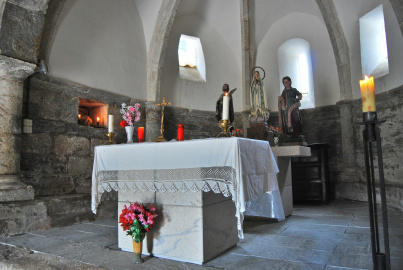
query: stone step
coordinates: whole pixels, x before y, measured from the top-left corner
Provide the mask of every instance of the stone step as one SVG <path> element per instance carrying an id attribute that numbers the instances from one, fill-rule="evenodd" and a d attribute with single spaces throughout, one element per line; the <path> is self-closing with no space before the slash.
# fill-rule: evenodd
<path id="1" fill-rule="evenodd" d="M 116 217 L 117 215 L 117 198 L 110 196 L 109 200 L 104 200 L 99 207 L 96 215 L 91 212 L 91 194 L 73 194 L 71 195 L 42 197 L 38 197 L 33 200 L 21 201 L 0 202 L 0 213 L 3 213 L 0 217 L 0 238 L 10 235 L 22 234 L 31 231 L 41 229 L 45 229 L 53 227 L 61 227 L 83 222 Z"/>

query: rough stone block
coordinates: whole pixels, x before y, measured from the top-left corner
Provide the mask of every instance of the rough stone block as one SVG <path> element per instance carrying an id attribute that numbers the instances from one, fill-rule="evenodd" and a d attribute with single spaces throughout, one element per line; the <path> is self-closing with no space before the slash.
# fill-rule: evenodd
<path id="1" fill-rule="evenodd" d="M 75 191 L 77 194 L 91 194 L 92 183 L 91 178 L 85 178 L 79 177 L 74 179 L 74 183 Z"/>
<path id="2" fill-rule="evenodd" d="M 89 221 L 94 220 L 95 215 L 91 211 L 91 197 L 89 194 L 83 195 L 77 194 L 79 195 L 69 195 L 54 197 L 45 197 L 41 198 L 47 209 L 48 216 L 51 217 L 51 226 L 53 227 L 66 226 L 85 221 Z"/>
<path id="3" fill-rule="evenodd" d="M 50 134 L 44 133 L 41 133 L 37 134 L 23 134 L 22 137 L 22 151 L 23 153 L 36 154 L 42 154 L 46 155 L 51 153 L 52 152 L 53 140 L 53 136 Z"/>
<path id="4" fill-rule="evenodd" d="M 63 174 L 67 172 L 67 158 L 58 158 L 52 155 L 48 155 L 28 154 L 23 153 L 21 156 L 21 171 L 26 175 L 36 176 L 47 175 L 52 175 Z"/>
<path id="5" fill-rule="evenodd" d="M 8 0 L 8 2 L 9 2 L 22 7 L 29 10 L 36 11 L 40 13 L 46 13 L 47 8 L 48 6 L 48 2 L 51 0 Z"/>
<path id="6" fill-rule="evenodd" d="M 44 22 L 45 16 L 43 12 L 37 12 L 23 8 L 23 7 L 16 5 L 7 1 L 4 8 L 2 24 L 0 30 L 0 48 L 3 54 L 14 58 L 33 63 L 37 63 L 37 59 Z"/>
<path id="7" fill-rule="evenodd" d="M 68 158 L 68 165 L 67 163 L 68 171 L 69 175 L 78 175 L 84 178 L 90 177 L 92 172 L 92 170 L 93 160 L 89 157 L 84 157 L 72 156 Z"/>
<path id="8" fill-rule="evenodd" d="M 107 142 L 107 138 L 105 136 L 105 139 L 91 138 L 90 145 L 90 156 L 93 157 L 94 157 L 94 149 L 96 146 L 103 145 Z"/>
<path id="9" fill-rule="evenodd" d="M 18 234 L 25 233 L 29 231 L 40 229 L 45 229 L 50 227 L 50 220 L 46 213 L 46 209 L 45 205 L 41 202 L 35 201 L 26 201 L 15 203 L 16 202 L 4 203 L 0 203 L 0 212 L 2 213 L 0 217 L 0 238 L 9 235 L 14 235 Z"/>
<path id="10" fill-rule="evenodd" d="M 90 142 L 87 138 L 81 137 L 69 136 L 61 135 L 57 135 L 55 138 L 55 154 L 61 156 L 67 156 L 71 155 L 80 156 L 88 156 L 89 154 L 90 146 Z"/>
<path id="11" fill-rule="evenodd" d="M 30 95 L 30 99 L 29 103 L 35 105 L 34 110 L 30 111 L 30 118 L 34 119 L 41 119 L 54 120 L 61 121 L 69 123 L 77 123 L 77 119 L 79 103 L 79 97 L 73 97 L 62 94 L 58 94 L 54 92 L 50 91 L 36 91 L 37 93 Z"/>

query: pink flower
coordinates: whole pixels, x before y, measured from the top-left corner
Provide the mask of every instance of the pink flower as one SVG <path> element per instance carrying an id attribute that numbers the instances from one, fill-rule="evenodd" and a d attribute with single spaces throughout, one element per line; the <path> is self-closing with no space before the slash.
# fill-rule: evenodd
<path id="1" fill-rule="evenodd" d="M 138 109 L 140 106 L 139 102 L 138 104 L 137 102 L 134 106 Z"/>
<path id="2" fill-rule="evenodd" d="M 151 212 L 157 211 L 156 210 L 156 209 L 154 205 L 151 205 L 149 208 Z"/>
<path id="3" fill-rule="evenodd" d="M 135 110 L 135 108 L 131 106 L 130 108 L 129 106 L 129 111 L 132 112 L 136 111 Z"/>

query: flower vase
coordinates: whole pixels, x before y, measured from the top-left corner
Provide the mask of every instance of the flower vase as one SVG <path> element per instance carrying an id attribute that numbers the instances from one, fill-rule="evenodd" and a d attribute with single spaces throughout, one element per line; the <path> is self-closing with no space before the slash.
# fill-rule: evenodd
<path id="1" fill-rule="evenodd" d="M 142 263 L 145 261 L 141 258 L 142 250 L 142 242 L 136 243 L 132 238 L 133 247 L 134 257 L 132 261 L 137 264 Z"/>
<path id="2" fill-rule="evenodd" d="M 274 146 L 279 146 L 279 137 L 275 137 L 273 138 L 274 144 Z"/>
<path id="3" fill-rule="evenodd" d="M 125 128 L 127 136 L 127 143 L 133 143 L 133 142 L 134 126 L 126 126 Z"/>

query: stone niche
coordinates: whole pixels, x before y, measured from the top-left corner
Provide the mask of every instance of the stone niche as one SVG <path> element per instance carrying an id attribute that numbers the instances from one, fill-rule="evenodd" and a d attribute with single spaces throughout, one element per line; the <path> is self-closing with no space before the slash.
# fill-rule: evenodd
<path id="1" fill-rule="evenodd" d="M 78 114 L 78 124 L 83 125 L 95 127 L 107 127 L 108 111 L 108 104 L 99 101 L 88 99 L 80 99 L 79 103 Z"/>

